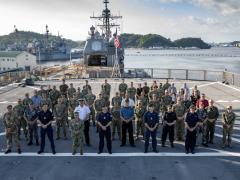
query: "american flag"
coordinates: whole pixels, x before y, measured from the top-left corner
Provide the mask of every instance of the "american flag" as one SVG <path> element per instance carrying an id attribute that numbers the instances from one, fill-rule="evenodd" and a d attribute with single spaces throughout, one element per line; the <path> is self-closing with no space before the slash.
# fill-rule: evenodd
<path id="1" fill-rule="evenodd" d="M 115 47 L 117 48 L 121 48 L 121 46 L 118 36 L 116 36 L 114 40 Z"/>

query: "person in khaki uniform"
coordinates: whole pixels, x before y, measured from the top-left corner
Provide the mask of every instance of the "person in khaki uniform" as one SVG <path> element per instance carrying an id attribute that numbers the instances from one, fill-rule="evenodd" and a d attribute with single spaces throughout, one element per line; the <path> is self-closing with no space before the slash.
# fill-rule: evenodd
<path id="1" fill-rule="evenodd" d="M 115 100 L 114 105 L 111 109 L 112 119 L 112 140 L 115 140 L 115 136 L 116 130 L 117 128 L 117 132 L 119 140 L 121 140 L 121 125 L 120 110 L 121 108 L 118 102 L 116 101 Z"/>
<path id="2" fill-rule="evenodd" d="M 11 152 L 12 146 L 12 142 L 14 139 L 15 144 L 17 148 L 18 153 L 20 154 L 21 152 L 21 150 L 18 135 L 18 127 L 16 119 L 14 113 L 12 109 L 12 105 L 8 105 L 7 107 L 7 111 L 3 116 L 3 123 L 5 128 L 7 144 L 7 151 L 6 149 L 5 154 L 7 154 Z"/>
<path id="3" fill-rule="evenodd" d="M 80 149 L 80 154 L 83 155 L 83 151 L 84 137 L 84 121 L 81 121 L 79 118 L 79 114 L 80 113 L 76 112 L 74 114 L 74 119 L 71 120 L 70 127 L 72 138 L 72 154 L 75 155 L 77 151 L 78 146 Z"/>
<path id="4" fill-rule="evenodd" d="M 204 134 L 204 144 L 209 144 L 207 143 L 213 144 L 213 141 L 215 129 L 215 124 L 217 120 L 217 119 L 219 116 L 219 112 L 217 107 L 213 105 L 214 103 L 214 101 L 210 99 L 209 102 L 209 106 L 207 108 L 207 117 L 206 126 L 206 130 Z"/>
<path id="5" fill-rule="evenodd" d="M 13 109 L 14 114 L 17 122 L 18 128 L 18 137 L 20 141 L 21 129 L 22 127 L 23 129 L 23 130 L 25 137 L 26 141 L 28 141 L 28 137 L 27 124 L 26 120 L 24 118 L 24 114 L 25 108 L 23 104 L 22 105 L 22 100 L 20 99 L 18 99 L 18 103 Z"/>
<path id="6" fill-rule="evenodd" d="M 90 114 L 90 118 L 92 121 L 94 127 L 96 125 L 95 120 L 96 122 L 95 116 L 96 112 L 95 114 L 94 104 L 96 97 L 89 88 L 88 91 L 88 93 L 85 97 L 86 104 L 88 105 L 91 112 Z"/>
<path id="7" fill-rule="evenodd" d="M 56 120 L 57 130 L 57 135 L 56 140 L 59 140 L 60 138 L 60 130 L 62 127 L 63 131 L 64 139 L 67 139 L 66 131 L 66 127 L 65 112 L 65 108 L 66 108 L 64 104 L 63 105 L 62 100 L 60 97 L 58 100 L 58 104 L 56 105 L 54 110 L 53 113 Z"/>
<path id="8" fill-rule="evenodd" d="M 173 112 L 175 112 L 177 117 L 176 124 L 175 123 L 176 129 L 176 140 L 179 141 L 184 141 L 183 135 L 184 136 L 185 127 L 184 116 L 187 110 L 187 109 L 183 103 L 182 102 L 180 97 L 177 98 L 177 103 L 173 105 Z"/>
<path id="9" fill-rule="evenodd" d="M 142 135 L 144 138 L 144 126 L 145 128 L 144 121 L 144 114 L 146 111 L 146 107 L 143 106 L 141 101 L 138 101 L 138 103 L 135 109 L 133 110 L 135 110 L 136 124 L 136 140 L 139 140 L 139 135 Z"/>
<path id="10" fill-rule="evenodd" d="M 223 133 L 222 144 L 222 148 L 225 148 L 227 146 L 230 148 L 232 148 L 231 143 L 232 142 L 231 139 L 234 125 L 236 117 L 236 116 L 232 109 L 232 106 L 228 106 L 226 111 L 224 112 L 222 116 L 223 118 L 222 122 L 223 124 Z M 226 141 L 227 139 L 227 143 Z"/>

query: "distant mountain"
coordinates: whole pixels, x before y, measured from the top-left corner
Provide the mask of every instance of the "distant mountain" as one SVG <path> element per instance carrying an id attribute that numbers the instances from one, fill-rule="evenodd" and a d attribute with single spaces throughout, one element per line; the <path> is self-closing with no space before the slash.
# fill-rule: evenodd
<path id="1" fill-rule="evenodd" d="M 144 48 L 161 47 L 165 48 L 172 47 L 184 48 L 189 47 L 194 47 L 202 49 L 206 49 L 210 48 L 210 46 L 199 38 L 183 38 L 175 41 L 171 41 L 171 40 L 164 37 L 160 35 L 154 34 L 141 35 L 137 34 L 122 34 L 120 37 L 121 40 L 123 44 L 126 48 Z"/>

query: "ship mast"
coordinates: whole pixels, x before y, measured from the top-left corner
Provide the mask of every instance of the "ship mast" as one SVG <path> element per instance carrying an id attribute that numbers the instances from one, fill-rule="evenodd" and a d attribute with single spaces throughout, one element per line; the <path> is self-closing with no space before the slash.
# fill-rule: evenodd
<path id="1" fill-rule="evenodd" d="M 119 27 L 121 25 L 111 22 L 117 19 L 122 19 L 122 16 L 115 16 L 111 15 L 111 11 L 108 8 L 109 0 L 103 0 L 104 6 L 104 8 L 102 12 L 102 15 L 98 16 L 94 16 L 94 15 L 89 18 L 94 19 L 96 19 L 102 22 L 102 24 L 98 24 L 96 25 L 102 29 L 102 32 L 105 36 L 108 41 L 111 37 L 111 28 L 115 27 Z"/>

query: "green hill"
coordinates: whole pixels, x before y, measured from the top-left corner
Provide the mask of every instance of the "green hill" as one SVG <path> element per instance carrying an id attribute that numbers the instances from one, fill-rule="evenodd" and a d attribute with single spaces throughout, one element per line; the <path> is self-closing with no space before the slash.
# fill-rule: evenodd
<path id="1" fill-rule="evenodd" d="M 178 48 L 179 47 L 185 48 L 188 47 L 197 47 L 201 49 L 206 49 L 210 48 L 210 46 L 204 42 L 204 41 L 199 38 L 183 38 L 175 41 L 174 42 Z"/>
<path id="2" fill-rule="evenodd" d="M 46 36 L 47 35 L 38 33 L 27 31 L 17 31 L 19 32 L 14 32 L 9 34 L 9 35 L 0 36 L 0 43 L 1 47 L 7 47 L 7 45 L 10 45 L 16 43 L 23 45 L 21 46 L 26 46 L 28 43 L 33 41 L 34 40 L 40 41 L 42 42 L 46 40 Z M 66 43 L 67 46 L 74 48 L 74 47 L 78 47 L 79 45 L 77 42 L 67 39 L 62 38 L 58 36 L 50 35 L 49 36 L 49 41 L 58 42 L 62 40 Z"/>
<path id="3" fill-rule="evenodd" d="M 120 37 L 123 44 L 126 48 L 142 48 L 161 47 L 165 48 L 170 47 L 177 47 L 181 48 L 192 47 L 196 47 L 202 49 L 207 49 L 211 47 L 206 43 L 204 42 L 199 38 L 185 38 L 174 41 L 172 41 L 160 35 L 154 34 L 141 35 L 137 34 L 122 34 Z"/>

